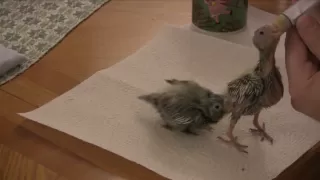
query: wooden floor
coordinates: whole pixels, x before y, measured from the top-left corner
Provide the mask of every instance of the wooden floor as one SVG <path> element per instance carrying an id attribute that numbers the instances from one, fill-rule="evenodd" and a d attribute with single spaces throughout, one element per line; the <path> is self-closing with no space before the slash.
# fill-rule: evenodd
<path id="1" fill-rule="evenodd" d="M 144 168 L 113 154 L 64 134 L 40 125 L 27 121 L 20 117 L 15 113 L 30 111 L 40 106 L 67 91 L 97 71 L 108 67 L 134 52 L 155 35 L 160 27 L 166 23 L 182 25 L 191 22 L 191 0 L 113 0 L 98 11 L 78 27 L 40 61 L 22 75 L 0 88 L 0 180 L 26 179 L 35 180 L 67 179 L 72 180 L 93 179 L 97 180 L 104 179 L 117 180 L 121 178 L 133 180 L 160 180 L 164 178 Z M 315 147 L 291 167 L 279 176 L 276 180 L 313 180 L 320 179 L 320 148 Z M 278 13 L 284 10 L 290 4 L 289 0 L 250 0 L 250 4 L 272 13 Z"/>

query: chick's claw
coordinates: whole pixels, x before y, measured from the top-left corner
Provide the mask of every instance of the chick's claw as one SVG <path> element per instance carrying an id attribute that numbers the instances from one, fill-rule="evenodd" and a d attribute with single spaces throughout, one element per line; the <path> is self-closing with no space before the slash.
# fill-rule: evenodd
<path id="1" fill-rule="evenodd" d="M 271 143 L 272 145 L 273 143 L 273 139 L 267 132 L 266 134 L 265 128 L 266 130 L 265 125 L 265 123 L 263 123 L 262 127 L 259 127 L 259 126 L 255 128 L 250 128 L 251 133 L 257 135 L 261 137 L 261 141 L 264 141 L 265 139 Z"/>
<path id="2" fill-rule="evenodd" d="M 231 138 L 228 140 L 220 136 L 219 135 L 218 139 L 228 144 L 232 144 L 237 150 L 243 153 L 249 154 L 248 153 L 247 149 L 246 151 L 245 149 L 249 147 L 247 145 L 243 145 L 238 142 L 238 138 L 237 137 Z"/>
<path id="3" fill-rule="evenodd" d="M 206 126 L 204 129 L 209 132 L 213 132 L 213 127 L 209 126 Z"/>

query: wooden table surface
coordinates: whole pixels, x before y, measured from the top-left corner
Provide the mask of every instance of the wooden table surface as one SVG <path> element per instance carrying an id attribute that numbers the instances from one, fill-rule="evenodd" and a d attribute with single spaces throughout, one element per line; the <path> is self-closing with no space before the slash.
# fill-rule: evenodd
<path id="1" fill-rule="evenodd" d="M 116 180 L 121 178 L 131 180 L 160 180 L 164 178 L 144 168 L 107 151 L 81 141 L 65 134 L 21 118 L 15 113 L 30 111 L 53 99 L 75 86 L 98 70 L 109 67 L 134 52 L 154 36 L 162 25 L 166 23 L 182 25 L 191 22 L 191 0 L 114 0 L 108 3 L 78 27 L 35 65 L 19 77 L 4 85 L 0 89 L 0 179 L 12 180 L 19 179 L 41 180 L 52 179 L 72 179 L 76 180 L 89 179 L 104 179 Z M 320 179 L 320 161 L 319 148 L 315 147 L 307 153 L 277 178 L 277 180 L 290 180 L 301 179 L 305 180 Z M 248 2 L 254 6 L 272 13 L 279 13 L 291 4 L 289 0 L 252 0 Z"/>

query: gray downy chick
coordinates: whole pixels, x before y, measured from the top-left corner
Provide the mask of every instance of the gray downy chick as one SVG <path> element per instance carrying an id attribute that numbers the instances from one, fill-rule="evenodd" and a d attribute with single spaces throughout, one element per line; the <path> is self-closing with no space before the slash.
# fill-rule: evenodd
<path id="1" fill-rule="evenodd" d="M 144 95 L 138 97 L 139 99 L 144 101 L 152 105 L 158 112 L 165 123 L 163 127 L 170 130 L 178 130 L 188 134 L 198 135 L 198 131 L 203 129 L 211 131 L 212 130 L 210 125 L 215 124 L 221 120 L 224 116 L 226 114 L 224 106 L 224 96 L 213 93 L 211 90 L 201 86 L 197 83 L 193 81 L 171 79 L 165 81 L 169 84 L 168 88 L 161 92 Z"/>

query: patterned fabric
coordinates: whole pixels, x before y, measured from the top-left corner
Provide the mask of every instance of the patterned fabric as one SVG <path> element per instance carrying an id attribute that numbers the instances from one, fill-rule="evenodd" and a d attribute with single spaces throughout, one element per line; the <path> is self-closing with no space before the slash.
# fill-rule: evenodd
<path id="1" fill-rule="evenodd" d="M 29 59 L 27 63 L 21 65 L 13 69 L 4 76 L 0 78 L 0 86 L 24 71 L 38 60 L 61 40 L 77 25 L 84 20 L 96 10 L 109 0 L 0 0 L 0 44 L 2 44 L 7 48 L 15 50 L 24 55 Z"/>

